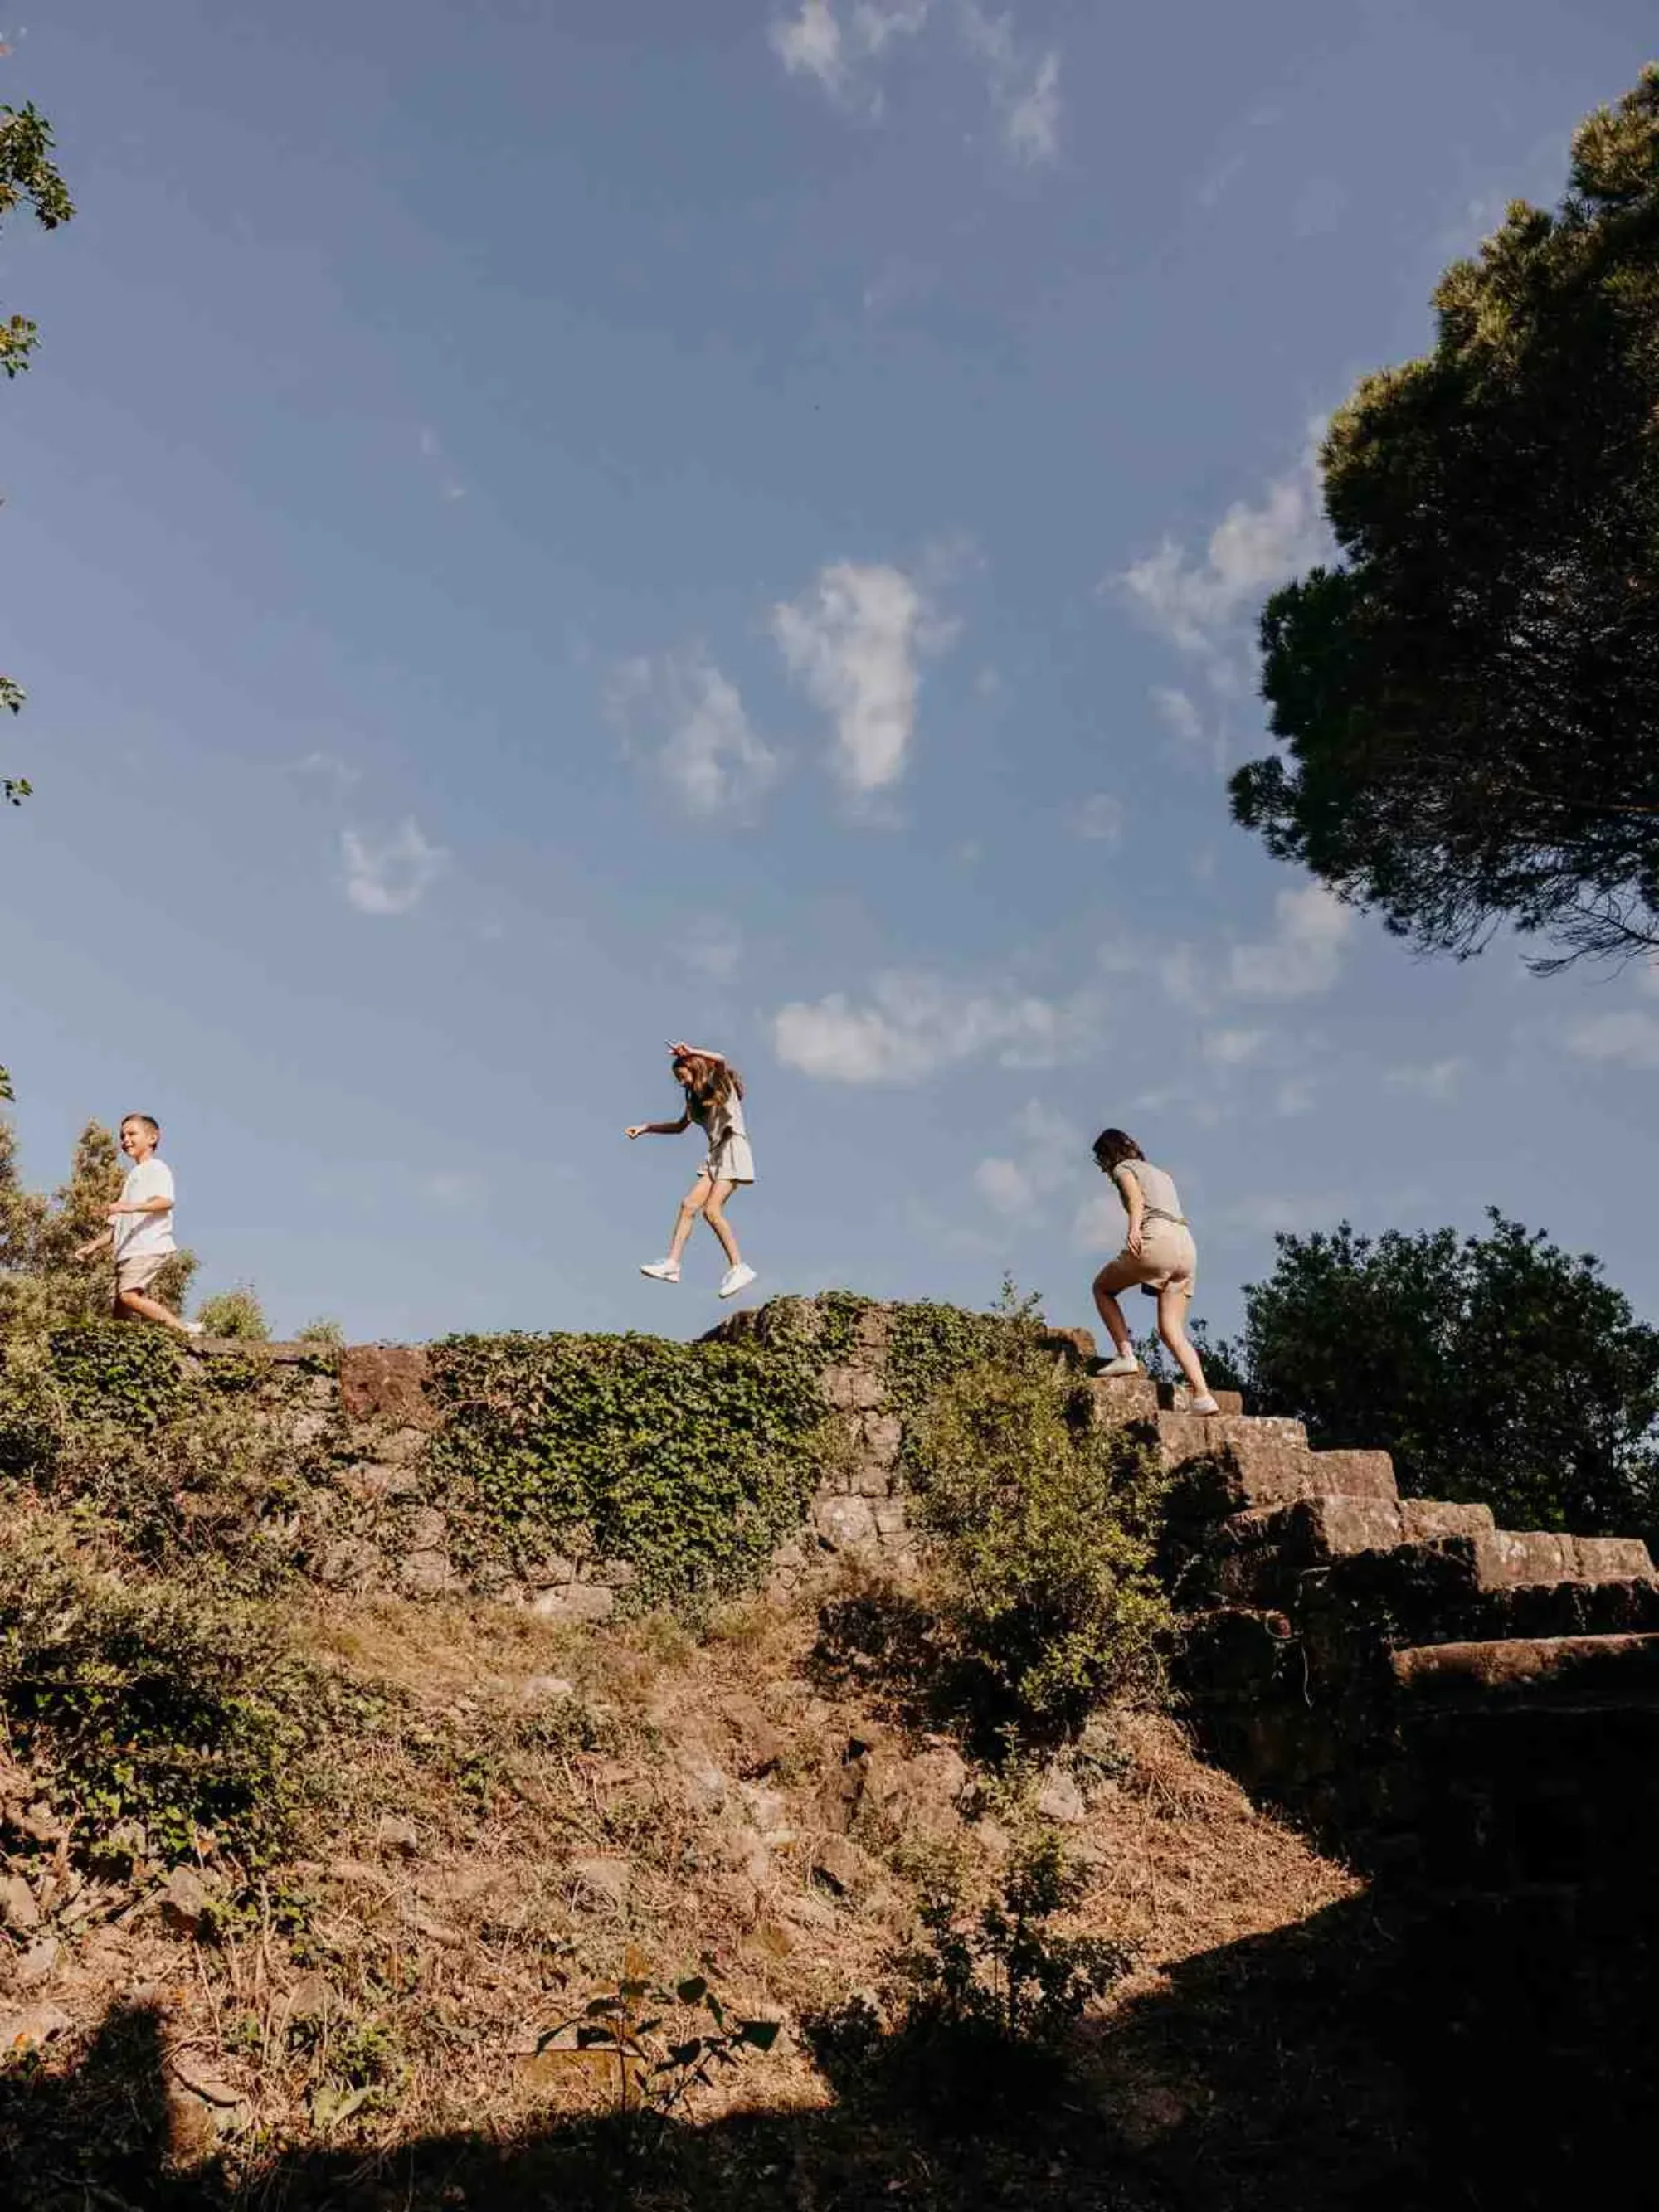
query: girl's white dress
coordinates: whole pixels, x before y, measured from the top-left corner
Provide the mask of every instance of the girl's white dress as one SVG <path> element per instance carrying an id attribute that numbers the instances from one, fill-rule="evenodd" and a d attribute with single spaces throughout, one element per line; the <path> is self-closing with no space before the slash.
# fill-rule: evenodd
<path id="1" fill-rule="evenodd" d="M 703 1170 L 713 1179 L 748 1184 L 755 1180 L 753 1160 L 745 1126 L 742 1102 L 732 1090 L 721 1108 L 693 1101 L 688 1107 L 691 1118 L 707 1131 L 710 1146 Z"/>

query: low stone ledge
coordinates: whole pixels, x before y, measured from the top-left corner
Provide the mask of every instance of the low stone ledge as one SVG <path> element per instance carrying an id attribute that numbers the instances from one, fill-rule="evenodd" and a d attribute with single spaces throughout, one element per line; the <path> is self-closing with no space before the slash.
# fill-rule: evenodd
<path id="1" fill-rule="evenodd" d="M 1410 1648 L 1391 1655 L 1393 1677 L 1411 1712 L 1425 1712 L 1512 1706 L 1583 1709 L 1622 1706 L 1659 1707 L 1659 1634 L 1615 1634 L 1455 1644 Z"/>
<path id="2" fill-rule="evenodd" d="M 232 1357 L 243 1359 L 256 1359 L 272 1365 L 309 1366 L 331 1374 L 343 1356 L 340 1348 L 331 1344 L 296 1341 L 264 1341 L 242 1338 L 203 1336 L 180 1340 L 185 1349 L 201 1358 Z"/>

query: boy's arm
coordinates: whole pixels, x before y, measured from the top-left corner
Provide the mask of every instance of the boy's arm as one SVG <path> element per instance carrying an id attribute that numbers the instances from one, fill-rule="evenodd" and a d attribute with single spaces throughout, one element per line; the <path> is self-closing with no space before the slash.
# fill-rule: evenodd
<path id="1" fill-rule="evenodd" d="M 109 1209 L 109 1215 L 112 1221 L 118 1216 L 126 1216 L 167 1212 L 173 1211 L 175 1202 L 173 1197 L 159 1195 L 131 1204 L 118 1203 Z"/>
<path id="2" fill-rule="evenodd" d="M 112 1244 L 114 1232 L 112 1226 L 107 1227 L 76 1250 L 73 1256 L 77 1260 L 89 1258 L 104 1246 Z"/>

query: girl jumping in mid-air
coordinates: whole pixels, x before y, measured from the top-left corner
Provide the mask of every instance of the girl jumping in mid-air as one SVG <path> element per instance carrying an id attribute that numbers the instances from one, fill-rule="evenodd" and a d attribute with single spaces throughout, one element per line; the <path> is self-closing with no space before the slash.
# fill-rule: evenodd
<path id="1" fill-rule="evenodd" d="M 681 1255 L 700 1212 L 719 1241 L 730 1264 L 718 1292 L 722 1298 L 732 1297 L 756 1279 L 756 1271 L 744 1262 L 724 1209 L 736 1187 L 754 1181 L 754 1169 L 743 1112 L 744 1083 L 737 1070 L 719 1053 L 681 1042 L 670 1044 L 673 1073 L 684 1092 L 684 1109 L 678 1121 L 630 1126 L 625 1133 L 629 1140 L 646 1134 L 678 1134 L 695 1121 L 708 1134 L 708 1155 L 692 1187 L 682 1202 L 666 1257 L 641 1267 L 644 1275 L 666 1283 L 679 1281 Z"/>
<path id="2" fill-rule="evenodd" d="M 1093 1152 L 1097 1167 L 1113 1177 L 1128 1218 L 1123 1249 L 1098 1273 L 1093 1285 L 1095 1302 L 1116 1355 L 1096 1368 L 1103 1376 L 1129 1376 L 1141 1371 L 1116 1294 L 1136 1285 L 1157 1292 L 1159 1334 L 1192 1389 L 1191 1412 L 1214 1415 L 1219 1409 L 1206 1382 L 1200 1359 L 1186 1333 L 1185 1322 L 1194 1285 L 1197 1251 L 1170 1176 L 1146 1160 L 1137 1144 L 1121 1130 L 1109 1127 L 1094 1141 Z"/>

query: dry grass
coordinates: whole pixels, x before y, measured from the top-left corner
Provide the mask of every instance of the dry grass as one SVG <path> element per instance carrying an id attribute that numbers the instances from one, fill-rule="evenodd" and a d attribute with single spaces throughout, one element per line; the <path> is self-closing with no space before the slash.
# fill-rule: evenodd
<path id="1" fill-rule="evenodd" d="M 111 2008 L 139 2001 L 157 2007 L 173 2062 L 229 2099 L 216 2105 L 175 2084 L 174 2148 L 198 2158 L 215 2143 L 250 2175 L 292 2147 L 347 2142 L 368 2155 L 420 2138 L 463 2134 L 504 2143 L 607 2100 L 590 2064 L 536 2048 L 538 2035 L 618 1972 L 630 1946 L 665 1976 L 708 1960 L 737 2009 L 787 2023 L 781 2043 L 697 2106 L 705 2124 L 736 2108 L 804 2113 L 828 2106 L 833 2093 L 793 2027 L 875 1983 L 914 1911 L 905 1855 L 869 1828 L 859 1878 L 839 1895 L 814 1872 L 830 1831 L 824 1808 L 848 1743 L 891 1733 L 811 1676 L 810 1609 L 732 1608 L 697 1640 L 662 1622 L 574 1634 L 501 1607 L 377 1600 L 318 1601 L 296 1624 L 301 1642 L 329 1665 L 388 1694 L 386 1723 L 344 1748 L 331 1808 L 302 1856 L 273 1874 L 210 1941 L 167 1933 L 154 1910 L 64 1941 L 60 1963 L 24 1992 L 11 1954 L 0 1960 L 0 2014 L 25 2001 L 59 2006 L 73 2024 L 45 2055 L 46 2073 L 68 2069 Z M 1171 1722 L 1147 1715 L 1123 1719 L 1124 1770 L 1066 1838 L 1090 1872 L 1080 1925 L 1135 1943 L 1142 1962 L 1097 2027 L 1156 2014 L 1185 1962 L 1294 1924 L 1354 1896 L 1359 1885 L 1197 1760 Z M 1152 2062 L 1135 2039 L 1127 2057 L 1092 2069 L 1098 2105 L 1127 2139 L 1167 2134 L 1201 2097 L 1178 2057 Z M 972 1879 L 988 1881 L 1006 1840 L 1003 1822 L 965 1826 L 956 1847 Z"/>

